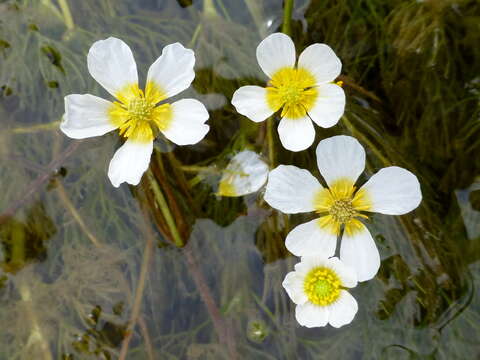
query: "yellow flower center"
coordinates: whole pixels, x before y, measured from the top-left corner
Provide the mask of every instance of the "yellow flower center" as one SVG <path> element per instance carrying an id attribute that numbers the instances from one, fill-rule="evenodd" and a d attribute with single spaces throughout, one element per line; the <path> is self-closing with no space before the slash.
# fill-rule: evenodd
<path id="1" fill-rule="evenodd" d="M 154 107 L 153 105 L 147 102 L 145 98 L 139 97 L 141 98 L 135 98 L 130 101 L 128 105 L 128 110 L 130 117 L 138 120 L 139 121 L 149 121 L 151 116 L 151 112 Z"/>
<path id="2" fill-rule="evenodd" d="M 337 300 L 340 294 L 341 286 L 342 285 L 340 279 L 334 271 L 325 267 L 316 267 L 308 273 L 304 280 L 304 290 L 310 302 L 316 305 L 323 306 L 329 305 Z"/>
<path id="3" fill-rule="evenodd" d="M 158 130 L 166 130 L 170 125 L 172 115 L 171 104 L 156 105 L 166 98 L 165 93 L 156 85 L 149 83 L 147 86 L 146 96 L 137 84 L 127 86 L 116 95 L 118 101 L 113 104 L 109 111 L 110 120 L 119 130 L 121 136 L 140 142 L 149 142 L 153 140 Z"/>
<path id="4" fill-rule="evenodd" d="M 318 92 L 315 86 L 316 82 L 315 77 L 308 70 L 301 68 L 282 68 L 275 73 L 272 77 L 267 88 L 267 103 L 273 111 L 277 111 L 283 107 L 281 115 L 293 119 L 305 117 L 308 111 L 312 109 L 318 96 Z"/>
<path id="5" fill-rule="evenodd" d="M 237 192 L 235 187 L 232 182 L 228 179 L 222 179 L 220 182 L 218 190 L 218 195 L 223 196 L 233 197 L 237 196 Z"/>
<path id="6" fill-rule="evenodd" d="M 242 164 L 234 160 L 224 171 L 224 174 L 221 179 L 218 190 L 217 194 L 221 196 L 227 196 L 234 197 L 238 196 L 237 189 L 235 183 L 236 179 L 241 178 L 247 177 L 250 175 L 243 171 Z"/>
<path id="7" fill-rule="evenodd" d="M 320 226 L 336 234 L 340 233 L 341 226 L 345 225 L 345 231 L 350 234 L 361 228 L 359 223 L 356 217 L 369 218 L 360 212 L 365 211 L 371 210 L 371 202 L 365 190 L 356 191 L 353 180 L 345 179 L 339 179 L 328 188 L 321 189 L 317 194 L 315 198 L 314 205 L 316 212 L 323 215 L 320 219 Z"/>
<path id="8" fill-rule="evenodd" d="M 348 222 L 355 217 L 357 213 L 352 204 L 352 199 L 339 199 L 334 201 L 329 210 L 330 215 L 338 222 L 344 224 Z"/>

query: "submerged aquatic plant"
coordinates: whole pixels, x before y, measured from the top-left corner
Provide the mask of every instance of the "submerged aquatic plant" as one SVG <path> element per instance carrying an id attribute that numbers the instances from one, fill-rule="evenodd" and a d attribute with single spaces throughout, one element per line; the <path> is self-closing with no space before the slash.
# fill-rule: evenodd
<path id="1" fill-rule="evenodd" d="M 260 191 L 244 199 L 215 196 L 215 182 L 194 168 L 224 169 L 231 155 L 247 148 L 270 160 L 270 167 L 288 163 L 315 172 L 315 148 L 293 153 L 285 150 L 272 126 L 274 117 L 259 125 L 239 115 L 228 102 L 235 90 L 244 85 L 265 85 L 255 59 L 255 48 L 266 35 L 280 30 L 282 2 L 275 0 L 137 1 L 5 0 L 0 3 L 0 112 L 3 127 L 0 144 L 2 167 L 0 200 L 2 232 L 4 208 L 17 224 L 26 224 L 29 205 L 40 199 L 57 232 L 44 246 L 45 256 L 41 265 L 26 261 L 27 267 L 0 280 L 0 316 L 3 327 L 0 343 L 0 359 L 43 358 L 39 341 L 22 354 L 33 323 L 24 320 L 24 302 L 15 290 L 21 277 L 28 278 L 45 346 L 55 358 L 99 360 L 108 356 L 74 348 L 72 342 L 85 344 L 71 334 L 90 336 L 92 346 L 102 326 L 94 327 L 82 321 L 96 308 L 96 295 L 101 297 L 105 331 L 114 320 L 106 314 L 120 298 L 125 299 L 124 315 L 132 319 L 125 334 L 132 337 L 126 359 L 139 360 L 162 358 L 229 358 L 224 341 L 218 333 L 185 263 L 185 249 L 175 249 L 152 188 L 157 180 L 185 243 L 200 264 L 221 317 L 230 322 L 239 358 L 267 359 L 368 358 L 468 358 L 477 352 L 479 296 L 478 235 L 465 231 L 465 219 L 456 194 L 462 194 L 462 203 L 472 203 L 466 190 L 479 173 L 480 129 L 478 125 L 479 63 L 478 0 L 419 1 L 334 1 L 285 0 L 285 28 L 299 49 L 315 43 L 329 43 L 343 62 L 341 79 L 348 99 L 342 121 L 330 129 L 316 128 L 316 142 L 333 135 L 351 134 L 368 150 L 367 175 L 393 163 L 413 171 L 421 181 L 424 200 L 418 211 L 403 217 L 375 216 L 367 224 L 381 255 L 382 265 L 376 278 L 349 291 L 360 303 L 355 322 L 340 329 L 307 329 L 296 326 L 293 305 L 280 283 L 296 261 L 285 248 L 284 239 L 295 225 L 308 220 L 308 215 L 286 215 L 263 208 Z M 58 131 L 64 96 L 82 90 L 100 96 L 102 90 L 86 72 L 85 55 L 92 43 L 113 34 L 133 47 L 140 74 L 157 58 L 165 45 L 178 41 L 195 51 L 196 77 L 186 96 L 200 99 L 210 111 L 208 138 L 192 147 L 165 147 L 162 141 L 155 141 L 148 177 L 144 175 L 140 187 L 113 189 L 104 173 L 119 139 L 116 132 L 94 140 L 72 142 Z M 96 265 L 111 273 L 105 262 L 112 252 L 89 255 L 81 267 L 67 267 L 93 238 L 118 249 L 125 259 L 117 270 L 129 287 L 119 287 L 115 280 L 98 281 Z M 34 292 L 44 284 L 52 284 L 65 272 L 65 294 L 87 294 L 71 306 L 70 298 L 59 312 L 56 300 Z M 141 273 L 144 220 L 152 215 L 154 222 L 152 260 Z M 2 237 L 2 259 L 11 260 L 9 240 Z M 107 349 L 112 358 L 121 357 L 116 340 Z M 201 237 L 188 235 L 200 222 L 205 225 Z M 141 274 L 145 274 L 145 293 L 137 297 Z M 68 207 L 56 183 L 61 183 L 71 203 Z M 84 280 L 92 286 L 86 293 L 76 283 Z M 49 228 L 48 222 L 38 221 L 38 232 Z M 59 4 L 70 6 L 72 11 L 57 10 Z M 137 202 L 148 209 L 145 215 L 138 210 Z M 102 290 L 117 287 L 116 296 Z M 230 229 L 236 218 L 246 220 Z M 61 256 L 69 248 L 74 258 Z"/>
<path id="2" fill-rule="evenodd" d="M 136 64 L 130 49 L 122 40 L 111 37 L 93 44 L 88 54 L 88 66 L 90 74 L 112 95 L 119 101 L 113 103 L 89 94 L 83 95 L 73 94 L 65 97 L 65 116 L 60 128 L 68 137 L 80 139 L 103 135 L 117 128 L 126 141 L 114 155 L 109 166 L 108 175 L 113 185 L 117 188 L 123 181 L 136 186 L 148 167 L 153 149 L 153 141 L 159 131 L 171 141 L 179 145 L 195 144 L 205 136 L 209 129 L 204 123 L 210 116 L 202 103 L 194 99 L 183 99 L 170 104 L 160 102 L 181 92 L 189 87 L 195 76 L 193 69 L 195 61 L 193 51 L 186 49 L 179 43 L 168 45 L 163 49 L 162 54 L 150 67 L 147 78 L 145 92 L 139 88 Z"/>
<path id="3" fill-rule="evenodd" d="M 365 151 L 357 140 L 348 136 L 336 136 L 321 141 L 316 150 L 318 167 L 329 188 L 324 188 L 308 171 L 292 166 L 280 165 L 270 173 L 265 195 L 265 200 L 273 207 L 285 213 L 291 214 L 314 211 L 321 217 L 294 228 L 288 235 L 285 244 L 292 253 L 298 256 L 310 256 L 314 254 L 325 256 L 333 256 L 336 249 L 337 238 L 344 227 L 340 250 L 340 259 L 356 271 L 359 281 L 365 281 L 374 277 L 378 271 L 380 264 L 379 252 L 369 231 L 358 218 L 369 218 L 363 212 L 375 212 L 392 215 L 400 215 L 410 212 L 420 204 L 422 197 L 419 183 L 415 175 L 405 169 L 393 166 L 382 169 L 371 177 L 366 183 L 356 190 L 355 183 L 365 167 Z"/>

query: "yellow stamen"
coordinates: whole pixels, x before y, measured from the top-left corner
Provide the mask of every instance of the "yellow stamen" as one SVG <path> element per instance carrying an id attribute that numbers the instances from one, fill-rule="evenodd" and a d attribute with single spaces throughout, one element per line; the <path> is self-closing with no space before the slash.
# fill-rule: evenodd
<path id="1" fill-rule="evenodd" d="M 340 279 L 334 271 L 325 267 L 316 267 L 308 273 L 304 280 L 304 290 L 310 302 L 316 305 L 322 306 L 326 306 L 331 304 L 337 300 L 340 294 L 341 286 L 342 285 Z"/>
<path id="2" fill-rule="evenodd" d="M 355 193 L 356 189 L 352 180 L 346 179 L 340 179 L 331 185 L 329 189 L 323 189 L 318 192 L 314 201 L 314 205 L 316 212 L 323 215 L 327 213 L 328 215 L 321 217 L 319 223 L 320 227 L 338 235 L 343 224 L 347 232 L 351 234 L 362 228 L 357 223 L 357 217 L 367 218 L 369 217 L 359 212 L 364 211 L 369 211 L 371 208 L 371 202 L 366 191 L 361 189 Z"/>
<path id="3" fill-rule="evenodd" d="M 158 130 L 166 130 L 170 125 L 172 117 L 172 110 L 170 104 L 157 105 L 157 103 L 165 98 L 165 94 L 158 85 L 153 85 L 147 86 L 147 96 L 145 96 L 142 90 L 138 88 L 137 84 L 127 86 L 116 94 L 118 101 L 113 104 L 109 111 L 110 119 L 113 124 L 118 127 L 121 136 L 140 142 L 148 142 L 153 140 Z"/>
<path id="4" fill-rule="evenodd" d="M 312 109 L 318 96 L 318 90 L 315 88 L 316 82 L 315 78 L 308 70 L 301 68 L 296 69 L 292 68 L 282 68 L 275 73 L 272 77 L 267 88 L 267 103 L 273 111 L 277 111 L 283 107 L 281 115 L 293 119 L 305 117 L 308 111 Z"/>
<path id="5" fill-rule="evenodd" d="M 237 178 L 242 178 L 250 176 L 243 171 L 242 164 L 234 160 L 233 160 L 229 166 L 224 170 L 224 174 L 220 182 L 217 194 L 221 196 L 229 196 L 234 197 L 238 196 L 238 193 L 234 184 L 234 183 Z"/>
<path id="6" fill-rule="evenodd" d="M 237 196 L 237 193 L 235 187 L 229 180 L 230 179 L 225 179 L 220 182 L 217 194 L 221 196 L 233 197 Z"/>

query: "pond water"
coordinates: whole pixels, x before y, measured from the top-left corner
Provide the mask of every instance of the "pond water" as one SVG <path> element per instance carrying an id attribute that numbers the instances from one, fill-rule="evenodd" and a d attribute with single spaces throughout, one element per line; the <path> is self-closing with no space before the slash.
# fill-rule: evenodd
<path id="1" fill-rule="evenodd" d="M 276 130 L 269 141 L 267 123 L 255 123 L 237 113 L 230 102 L 234 91 L 244 85 L 266 83 L 254 53 L 260 40 L 281 29 L 285 12 L 280 0 L 0 0 L 0 292 L 0 359 L 376 359 L 475 359 L 480 357 L 480 156 L 480 28 L 480 4 L 474 0 L 416 1 L 348 0 L 295 0 L 291 21 L 291 34 L 298 51 L 315 42 L 330 44 L 343 63 L 341 79 L 347 98 L 346 112 L 337 125 L 326 130 L 317 126 L 314 146 L 298 153 L 283 149 Z M 367 150 L 367 172 L 362 182 L 382 167 L 395 165 L 410 169 L 420 180 L 424 200 L 416 210 L 404 216 L 374 215 L 367 221 L 383 260 L 377 277 L 350 290 L 360 305 L 355 320 L 343 327 L 304 328 L 295 321 L 295 308 L 281 283 L 298 260 L 285 249 L 284 238 L 293 227 L 313 218 L 312 213 L 287 216 L 271 208 L 263 199 L 263 190 L 241 197 L 220 197 L 216 193 L 221 172 L 233 155 L 247 148 L 261 154 L 266 162 L 295 165 L 317 174 L 315 147 L 321 139 L 340 134 L 355 136 Z M 138 186 L 113 187 L 107 176 L 108 163 L 121 142 L 117 132 L 85 140 L 71 140 L 59 130 L 65 95 L 90 93 L 110 100 L 110 95 L 94 81 L 87 69 L 86 55 L 93 42 L 113 35 L 132 47 L 142 85 L 149 67 L 167 44 L 178 42 L 195 51 L 195 82 L 178 98 L 191 97 L 201 100 L 209 110 L 210 133 L 196 145 L 179 147 L 160 137 L 155 141 L 150 169 Z M 156 200 L 161 189 L 184 247 L 175 246 L 169 221 Z"/>

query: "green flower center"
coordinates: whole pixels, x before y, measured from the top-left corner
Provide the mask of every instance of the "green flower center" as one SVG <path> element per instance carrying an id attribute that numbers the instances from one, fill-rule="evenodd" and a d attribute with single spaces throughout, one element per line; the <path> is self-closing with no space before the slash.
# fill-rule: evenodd
<path id="1" fill-rule="evenodd" d="M 311 270 L 304 279 L 304 290 L 310 302 L 320 306 L 325 306 L 329 305 L 337 300 L 340 294 L 341 286 L 341 282 L 337 274 L 332 269 L 323 267 L 318 267 Z"/>

